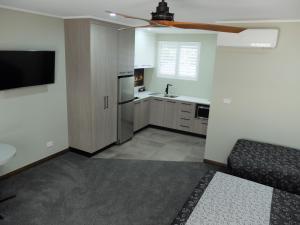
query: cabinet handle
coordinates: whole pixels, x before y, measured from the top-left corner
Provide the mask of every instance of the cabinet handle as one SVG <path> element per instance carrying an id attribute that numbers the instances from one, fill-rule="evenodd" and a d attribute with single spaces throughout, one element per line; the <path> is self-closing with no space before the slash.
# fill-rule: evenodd
<path id="1" fill-rule="evenodd" d="M 107 106 L 108 109 L 109 107 L 109 99 L 108 101 L 109 96 L 106 96 Z"/>
<path id="2" fill-rule="evenodd" d="M 181 120 L 190 121 L 190 119 L 184 118 L 180 118 Z"/>
<path id="3" fill-rule="evenodd" d="M 175 104 L 176 102 L 171 101 L 167 101 L 168 103 L 172 103 Z"/>
<path id="4" fill-rule="evenodd" d="M 185 128 L 191 128 L 189 126 L 181 125 L 179 126 Z"/>
<path id="5" fill-rule="evenodd" d="M 157 99 L 153 99 L 156 101 L 162 101 L 164 100 Z"/>
<path id="6" fill-rule="evenodd" d="M 191 106 L 193 104 L 185 103 L 180 103 L 183 105 Z"/>
<path id="7" fill-rule="evenodd" d="M 191 112 L 183 110 L 181 112 L 187 113 L 191 113 Z"/>
<path id="8" fill-rule="evenodd" d="M 104 109 L 106 109 L 106 96 L 104 96 Z"/>

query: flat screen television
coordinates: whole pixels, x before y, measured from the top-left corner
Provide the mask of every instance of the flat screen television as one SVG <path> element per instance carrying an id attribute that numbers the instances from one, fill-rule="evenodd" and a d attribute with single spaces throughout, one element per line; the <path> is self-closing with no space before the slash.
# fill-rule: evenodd
<path id="1" fill-rule="evenodd" d="M 15 88 L 48 84 L 54 83 L 55 79 L 55 51 L 0 51 L 0 90 L 12 89 Z"/>

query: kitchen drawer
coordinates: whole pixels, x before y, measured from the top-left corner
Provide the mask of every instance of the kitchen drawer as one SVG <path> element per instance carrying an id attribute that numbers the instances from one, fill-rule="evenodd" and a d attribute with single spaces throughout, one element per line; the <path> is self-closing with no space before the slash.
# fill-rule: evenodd
<path id="1" fill-rule="evenodd" d="M 179 124 L 178 129 L 179 130 L 189 132 L 191 132 L 192 128 L 191 130 L 191 126 L 182 124 Z"/>
<path id="2" fill-rule="evenodd" d="M 194 116 L 195 115 L 187 111 L 184 111 L 180 110 L 178 116 L 179 114 L 179 118 L 183 118 L 191 120 Z"/>
<path id="3" fill-rule="evenodd" d="M 179 125 L 182 125 L 191 127 L 192 125 L 192 120 L 187 118 L 181 117 L 179 119 Z"/>
<path id="4" fill-rule="evenodd" d="M 181 103 L 180 104 L 180 108 L 181 112 L 185 112 L 189 113 L 194 114 L 195 110 L 195 104 L 191 103 L 187 103 L 183 102 Z"/>
<path id="5" fill-rule="evenodd" d="M 192 132 L 197 134 L 206 135 L 207 133 L 208 121 L 207 119 L 195 118 L 193 123 L 192 124 Z"/>

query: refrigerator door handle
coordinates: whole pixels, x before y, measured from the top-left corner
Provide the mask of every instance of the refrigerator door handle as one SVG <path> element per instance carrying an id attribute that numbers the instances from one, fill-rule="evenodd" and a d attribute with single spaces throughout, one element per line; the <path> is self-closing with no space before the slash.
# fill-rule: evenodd
<path id="1" fill-rule="evenodd" d="M 104 96 L 104 109 L 106 109 L 106 96 Z"/>
<path id="2" fill-rule="evenodd" d="M 106 105 L 108 109 L 109 107 L 109 101 L 108 100 L 109 96 L 106 96 Z"/>

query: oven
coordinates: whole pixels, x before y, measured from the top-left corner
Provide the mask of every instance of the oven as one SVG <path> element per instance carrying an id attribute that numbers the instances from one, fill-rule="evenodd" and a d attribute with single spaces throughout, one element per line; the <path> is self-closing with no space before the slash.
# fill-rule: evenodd
<path id="1" fill-rule="evenodd" d="M 195 113 L 195 118 L 202 119 L 208 119 L 209 117 L 209 113 L 210 107 L 209 105 L 201 104 L 196 104 Z"/>

